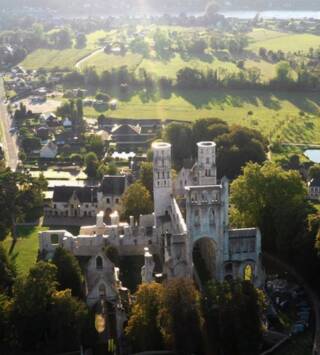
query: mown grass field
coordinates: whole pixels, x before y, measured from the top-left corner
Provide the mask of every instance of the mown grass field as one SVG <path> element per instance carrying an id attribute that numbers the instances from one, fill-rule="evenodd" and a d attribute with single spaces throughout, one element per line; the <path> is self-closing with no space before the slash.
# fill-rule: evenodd
<path id="1" fill-rule="evenodd" d="M 269 31 L 256 34 L 255 31 L 249 35 L 253 40 L 248 49 L 255 52 L 258 52 L 259 48 L 263 47 L 269 50 L 277 51 L 280 50 L 284 52 L 300 52 L 298 51 L 307 52 L 311 48 L 317 49 L 320 45 L 320 36 L 309 34 L 292 34 L 277 32 Z"/>
<path id="2" fill-rule="evenodd" d="M 38 253 L 39 244 L 38 239 L 38 234 L 41 230 L 45 230 L 45 228 L 35 227 L 18 227 L 18 233 L 19 237 L 13 249 L 12 254 L 17 254 L 16 259 L 17 270 L 19 275 L 23 276 L 27 274 L 29 270 L 36 261 Z M 9 251 L 11 247 L 12 243 L 12 238 L 8 236 L 5 240 L 4 243 L 5 248 Z"/>
<path id="3" fill-rule="evenodd" d="M 110 70 L 113 68 L 118 68 L 122 66 L 127 66 L 131 71 L 135 71 L 139 65 L 143 58 L 140 54 L 129 53 L 124 56 L 118 55 L 108 54 L 101 52 L 89 58 L 80 65 L 80 70 L 84 70 L 86 68 L 90 67 L 94 67 L 98 73 L 100 73 L 106 70 Z"/>
<path id="4" fill-rule="evenodd" d="M 33 52 L 26 57 L 20 64 L 23 68 L 33 70 L 41 68 L 50 69 L 57 67 L 62 68 L 73 69 L 76 63 L 83 58 L 91 53 L 92 49 L 88 48 L 80 49 L 71 48 L 69 49 L 60 50 L 46 49 L 39 49 Z"/>
<path id="5" fill-rule="evenodd" d="M 296 143 L 305 142 L 320 143 L 320 98 L 317 94 L 309 93 L 275 93 L 264 91 L 259 92 L 246 90 L 225 90 L 207 91 L 187 90 L 179 92 L 168 92 L 151 94 L 147 92 L 135 93 L 119 101 L 117 110 L 104 112 L 107 115 L 120 118 L 151 118 L 187 120 L 191 121 L 205 117 L 219 117 L 232 124 L 238 124 L 258 129 L 269 138 Z M 85 108 L 86 117 L 97 117 L 100 113 L 91 108 Z M 301 116 L 299 112 L 306 112 L 305 116 Z"/>

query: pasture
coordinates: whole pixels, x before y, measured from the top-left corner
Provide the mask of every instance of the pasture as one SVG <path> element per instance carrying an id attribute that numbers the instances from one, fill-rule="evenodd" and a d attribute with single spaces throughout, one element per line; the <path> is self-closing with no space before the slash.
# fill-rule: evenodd
<path id="1" fill-rule="evenodd" d="M 318 116 L 320 112 L 320 99 L 317 94 L 311 93 L 274 93 L 266 91 L 234 90 L 199 91 L 195 90 L 185 90 L 172 92 L 158 92 L 152 93 L 148 92 L 132 93 L 119 100 L 117 109 L 113 111 L 98 112 L 91 107 L 85 108 L 85 116 L 90 117 L 98 117 L 101 113 L 118 118 L 155 118 L 164 119 L 193 120 L 206 117 L 216 117 L 221 118 L 232 124 L 238 124 L 257 129 L 271 139 L 299 143 L 320 143 L 320 124 Z"/>

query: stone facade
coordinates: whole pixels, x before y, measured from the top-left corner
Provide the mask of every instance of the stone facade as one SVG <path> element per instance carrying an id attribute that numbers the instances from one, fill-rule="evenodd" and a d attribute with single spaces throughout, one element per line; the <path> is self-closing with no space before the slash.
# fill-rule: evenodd
<path id="1" fill-rule="evenodd" d="M 61 246 L 77 256 L 91 256 L 86 277 L 88 304 L 93 304 L 101 299 L 101 292 L 105 290 L 106 297 L 115 297 L 120 284 L 115 281 L 113 268 L 109 261 L 105 261 L 101 252 L 106 245 L 116 246 L 121 255 L 144 255 L 145 264 L 141 271 L 143 282 L 152 282 L 155 265 L 152 255 L 157 255 L 162 264 L 162 274 L 163 278 L 187 277 L 199 279 L 194 261 L 195 250 L 200 254 L 204 261 L 212 279 L 221 281 L 232 278 L 245 278 L 252 281 L 257 286 L 262 286 L 264 277 L 261 261 L 261 236 L 258 228 L 236 229 L 229 229 L 229 184 L 226 178 L 217 183 L 216 164 L 216 147 L 214 142 L 198 142 L 198 160 L 188 171 L 188 177 L 180 187 L 181 194 L 177 193 L 173 187 L 171 172 L 171 144 L 159 142 L 153 144 L 154 214 L 140 216 L 139 223 L 135 224 L 132 216 L 129 223 L 121 222 L 117 211 L 111 212 L 107 225 L 104 218 L 106 211 L 105 204 L 97 215 L 96 224 L 91 226 L 82 226 L 78 236 L 74 236 L 66 231 L 45 231 L 40 233 L 40 251 L 49 258 L 57 247 Z M 101 262 L 106 267 L 105 274 L 97 266 Z M 99 197 L 91 202 L 99 207 Z M 72 194 L 74 205 L 78 202 Z"/>
<path id="2" fill-rule="evenodd" d="M 127 177 L 123 175 L 115 176 L 106 175 L 103 178 L 99 186 L 58 186 L 54 187 L 53 196 L 52 200 L 45 209 L 45 215 L 49 217 L 70 217 L 74 218 L 93 217 L 101 210 L 105 212 L 106 219 L 114 211 L 121 209 L 121 198 L 128 186 Z"/>

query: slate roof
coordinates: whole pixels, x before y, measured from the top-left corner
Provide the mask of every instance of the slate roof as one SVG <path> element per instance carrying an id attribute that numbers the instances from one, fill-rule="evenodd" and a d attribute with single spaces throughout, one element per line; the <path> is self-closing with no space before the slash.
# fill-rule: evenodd
<path id="1" fill-rule="evenodd" d="M 129 124 L 122 124 L 120 125 L 115 125 L 112 129 L 111 131 L 112 135 L 139 135 L 141 132 L 141 128 L 140 126 L 136 126 Z"/>
<path id="2" fill-rule="evenodd" d="M 100 188 L 104 195 L 116 195 L 120 196 L 124 193 L 126 186 L 126 177 L 121 175 L 115 176 L 106 175 L 105 177 L 104 175 Z"/>
<path id="3" fill-rule="evenodd" d="M 53 202 L 62 202 L 66 203 L 69 202 L 69 201 L 72 196 L 74 192 L 81 203 L 97 203 L 97 196 L 98 188 L 96 187 L 84 186 L 85 187 L 77 186 L 56 186 L 54 187 L 53 196 Z"/>

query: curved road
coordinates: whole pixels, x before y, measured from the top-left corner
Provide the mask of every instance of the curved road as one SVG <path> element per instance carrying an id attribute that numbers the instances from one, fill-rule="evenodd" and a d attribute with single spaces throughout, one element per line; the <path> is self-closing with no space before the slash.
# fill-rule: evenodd
<path id="1" fill-rule="evenodd" d="M 91 53 L 86 56 L 78 61 L 75 65 L 75 68 L 79 69 L 81 65 L 89 59 L 93 57 L 99 53 L 103 52 L 104 50 L 104 48 L 100 48 Z"/>
<path id="2" fill-rule="evenodd" d="M 0 123 L 1 141 L 5 154 L 6 165 L 14 171 L 16 170 L 18 163 L 18 153 L 19 153 L 16 134 L 9 133 L 12 126 L 12 121 L 8 113 L 7 108 L 5 91 L 4 86 L 3 80 L 0 76 Z"/>

